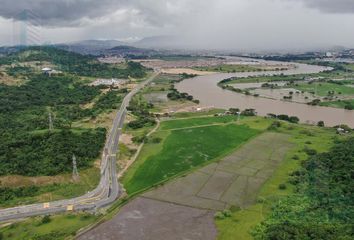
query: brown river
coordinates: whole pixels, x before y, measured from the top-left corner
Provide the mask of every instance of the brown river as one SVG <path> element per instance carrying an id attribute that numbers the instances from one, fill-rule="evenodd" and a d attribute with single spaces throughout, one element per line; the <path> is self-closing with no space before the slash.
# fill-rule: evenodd
<path id="1" fill-rule="evenodd" d="M 251 108 L 255 109 L 259 116 L 265 116 L 269 113 L 278 114 L 285 114 L 299 117 L 301 122 L 311 124 L 315 124 L 319 121 L 324 121 L 327 126 L 333 126 L 341 124 L 346 124 L 354 129 L 354 111 L 327 107 L 311 106 L 304 104 L 291 102 L 244 95 L 245 94 L 236 93 L 228 90 L 224 90 L 216 85 L 217 83 L 227 78 L 234 77 L 244 77 L 266 75 L 278 75 L 282 73 L 285 75 L 302 74 L 317 73 L 328 69 L 324 67 L 302 64 L 295 64 L 296 68 L 283 71 L 278 71 L 234 73 L 221 73 L 195 77 L 196 78 L 187 79 L 177 84 L 176 85 L 176 89 L 181 92 L 186 92 L 193 96 L 196 99 L 200 100 L 200 106 L 211 107 L 226 109 L 233 107 L 242 109 Z"/>

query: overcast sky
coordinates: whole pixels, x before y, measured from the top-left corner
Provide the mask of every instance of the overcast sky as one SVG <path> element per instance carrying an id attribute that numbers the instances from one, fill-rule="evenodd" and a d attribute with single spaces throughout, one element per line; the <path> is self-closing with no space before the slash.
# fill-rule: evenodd
<path id="1" fill-rule="evenodd" d="M 133 40 L 145 37 L 159 35 L 170 35 L 182 37 L 184 44 L 200 48 L 245 50 L 302 49 L 336 46 L 354 47 L 354 0 L 0 0 L 0 45 L 9 45 L 19 42 L 20 25 L 16 20 L 21 19 L 21 11 L 29 10 L 38 16 L 37 20 L 41 43 L 49 43 L 67 42 L 88 39 L 110 39 Z"/>

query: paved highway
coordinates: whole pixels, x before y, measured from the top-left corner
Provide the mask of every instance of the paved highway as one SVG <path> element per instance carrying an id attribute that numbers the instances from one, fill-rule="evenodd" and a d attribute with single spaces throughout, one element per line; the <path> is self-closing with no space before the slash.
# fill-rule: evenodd
<path id="1" fill-rule="evenodd" d="M 4 209 L 0 209 L 0 221 L 5 221 L 24 218 L 33 216 L 51 214 L 68 211 L 96 210 L 107 206 L 113 203 L 119 196 L 121 192 L 120 186 L 117 179 L 116 164 L 116 156 L 118 152 L 118 144 L 127 111 L 126 109 L 133 96 L 138 92 L 147 84 L 151 82 L 160 72 L 155 72 L 152 76 L 145 81 L 141 83 L 129 93 L 126 96 L 123 100 L 121 106 L 114 119 L 113 124 L 103 150 L 101 164 L 101 177 L 98 186 L 93 190 L 82 196 L 76 198 L 56 201 L 45 203 L 27 205 Z"/>

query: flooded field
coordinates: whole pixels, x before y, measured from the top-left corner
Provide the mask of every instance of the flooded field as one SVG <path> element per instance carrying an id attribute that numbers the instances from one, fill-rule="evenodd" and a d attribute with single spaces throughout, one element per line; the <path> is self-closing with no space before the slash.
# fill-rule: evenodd
<path id="1" fill-rule="evenodd" d="M 186 92 L 198 99 L 202 106 L 210 106 L 227 109 L 233 107 L 237 107 L 242 109 L 249 108 L 255 108 L 259 115 L 264 116 L 269 113 L 280 114 L 285 114 L 299 117 L 301 122 L 314 124 L 320 121 L 325 121 L 327 126 L 334 126 L 340 124 L 346 124 L 354 128 L 354 111 L 326 107 L 312 106 L 304 104 L 271 99 L 249 96 L 229 91 L 230 90 L 224 90 L 217 86 L 217 83 L 227 78 L 236 77 L 245 77 L 267 75 L 276 75 L 282 72 L 284 75 L 303 74 L 316 73 L 330 69 L 325 67 L 302 64 L 296 64 L 296 68 L 280 72 L 273 71 L 265 72 L 226 73 L 201 76 L 185 80 L 177 84 L 176 87 L 180 92 Z"/>
<path id="2" fill-rule="evenodd" d="M 206 210 L 177 205 L 170 203 L 148 199 L 139 197 L 122 207 L 119 213 L 112 219 L 102 224 L 80 236 L 77 240 L 114 240 L 118 239 L 125 240 L 136 240 L 140 239 L 153 240 L 179 240 L 183 239 L 204 240 L 215 240 L 217 233 L 214 221 L 214 212 Z"/>
<path id="3" fill-rule="evenodd" d="M 250 90 L 251 95 L 252 94 L 257 94 L 261 97 L 277 100 L 284 100 L 284 97 L 292 95 L 292 98 L 290 101 L 298 103 L 307 103 L 317 98 L 314 95 L 306 92 L 305 93 L 301 93 L 297 90 L 293 88 L 286 88 L 274 89 L 260 88 L 258 89 Z"/>
<path id="4" fill-rule="evenodd" d="M 235 87 L 233 88 L 244 89 L 257 88 L 261 88 L 263 84 L 264 84 L 267 82 L 259 82 L 257 83 L 241 83 L 231 84 L 229 85 Z M 278 81 L 276 82 L 268 82 L 267 83 L 277 85 L 278 87 L 282 87 L 286 85 L 287 82 Z"/>
<path id="5" fill-rule="evenodd" d="M 250 205 L 256 201 L 256 196 L 260 188 L 272 174 L 284 158 L 288 150 L 293 146 L 289 141 L 289 136 L 284 134 L 274 133 L 266 133 L 253 139 L 234 152 L 218 162 L 210 164 L 186 176 L 174 180 L 160 187 L 145 193 L 143 196 L 151 199 L 174 203 L 181 205 L 204 209 L 219 210 L 227 209 L 232 206 L 236 206 L 244 208 Z M 259 151 L 253 151 L 253 149 L 259 149 Z"/>

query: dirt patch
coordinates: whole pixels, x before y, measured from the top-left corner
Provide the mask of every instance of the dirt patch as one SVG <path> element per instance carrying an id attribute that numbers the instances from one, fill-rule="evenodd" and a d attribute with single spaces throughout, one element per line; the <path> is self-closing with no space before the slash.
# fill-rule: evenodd
<path id="1" fill-rule="evenodd" d="M 168 101 L 166 102 L 157 104 L 156 107 L 157 108 L 160 110 L 160 113 L 167 113 L 186 112 L 195 112 L 198 107 L 198 105 L 190 101 L 183 101 L 185 102 L 179 101 Z"/>
<path id="2" fill-rule="evenodd" d="M 288 139 L 288 135 L 276 133 L 264 133 L 251 141 L 232 154 L 226 157 L 217 163 L 213 163 L 186 176 L 175 180 L 164 185 L 143 195 L 145 197 L 198 208 L 218 210 L 222 210 L 231 206 L 237 206 L 244 208 L 255 202 L 258 191 L 265 182 L 273 173 L 284 158 L 286 153 L 292 146 Z"/>
<path id="3" fill-rule="evenodd" d="M 7 73 L 3 72 L 0 71 L 0 84 L 3 84 L 11 86 L 18 86 L 24 83 L 26 80 L 18 78 L 14 78 L 14 77 L 8 75 Z"/>
<path id="4" fill-rule="evenodd" d="M 134 137 L 130 134 L 123 133 L 122 135 L 121 133 L 120 139 L 119 139 L 121 143 L 125 144 L 124 145 L 136 147 L 137 146 L 133 143 L 132 138 Z"/>
<path id="5" fill-rule="evenodd" d="M 140 197 L 125 205 L 113 219 L 100 225 L 92 230 L 77 238 L 80 240 L 114 240 L 118 239 L 127 240 L 182 240 L 186 239 L 191 240 L 215 240 L 217 232 L 214 223 L 214 212 L 210 211 L 187 207 Z"/>
<path id="6" fill-rule="evenodd" d="M 33 177 L 29 177 L 14 175 L 10 175 L 12 176 L 6 176 L 0 177 L 0 186 L 3 187 L 15 187 L 30 186 L 34 185 L 38 186 L 52 184 L 56 183 L 69 182 L 70 180 L 70 176 L 63 175 L 55 176 L 47 176 Z"/>

